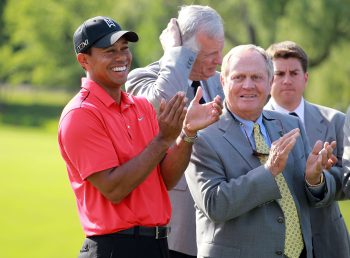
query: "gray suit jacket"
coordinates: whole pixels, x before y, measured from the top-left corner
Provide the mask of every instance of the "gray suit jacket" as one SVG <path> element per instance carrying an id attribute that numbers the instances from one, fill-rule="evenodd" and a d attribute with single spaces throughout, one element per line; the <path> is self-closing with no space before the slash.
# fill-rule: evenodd
<path id="1" fill-rule="evenodd" d="M 223 114 L 218 122 L 200 132 L 198 140 L 194 145 L 190 164 L 185 173 L 188 184 L 196 205 L 198 257 L 232 258 L 239 257 L 257 257 L 262 258 L 281 257 L 281 253 L 284 249 L 284 238 L 285 230 L 283 213 L 276 200 L 281 198 L 277 185 L 273 176 L 259 161 L 253 154 L 247 139 L 242 131 L 238 122 L 234 120 L 225 108 Z M 305 183 L 304 176 L 305 166 L 309 151 L 307 138 L 299 119 L 291 118 L 273 111 L 263 111 L 263 121 L 272 142 L 276 140 L 284 133 L 296 127 L 301 128 L 301 134 L 289 156 L 286 167 L 283 173 L 293 195 L 298 211 L 304 240 L 308 258 L 312 258 L 312 238 L 309 212 L 311 204 L 317 206 L 327 205 L 334 198 L 335 190 L 334 181 L 330 180 L 330 175 L 326 174 L 326 185 L 323 189 L 323 198 L 319 199 L 313 196 Z"/>
<path id="2" fill-rule="evenodd" d="M 338 203 L 334 201 L 329 206 L 317 209 L 313 208 L 310 213 L 313 236 L 314 254 L 316 258 L 350 258 L 350 241 L 349 236 L 345 222 L 340 211 Z M 336 184 L 336 200 L 344 199 L 344 195 L 342 191 L 342 183 L 344 179 L 344 174 L 342 168 L 343 142 L 343 129 L 345 116 L 342 112 L 326 107 L 310 103 L 305 101 L 304 111 L 305 129 L 311 146 L 313 146 L 317 140 L 327 141 L 330 142 L 335 140 L 337 143 L 337 147 L 334 152 L 338 159 L 338 165 L 329 171 L 332 174 Z M 271 101 L 265 107 L 266 109 L 275 110 Z"/>
<path id="3" fill-rule="evenodd" d="M 193 99 L 193 89 L 189 87 L 188 80 L 192 67 L 196 57 L 195 53 L 183 47 L 177 47 L 166 52 L 160 60 L 151 64 L 144 68 L 135 69 L 129 73 L 128 80 L 126 83 L 126 91 L 135 95 L 143 95 L 150 101 L 157 110 L 159 109 L 159 104 L 162 98 L 168 100 L 172 97 L 179 91 L 185 92 L 189 101 Z M 171 228 L 171 232 L 168 239 L 169 249 L 195 256 L 197 253 L 195 229 L 195 214 L 194 203 L 187 186 L 185 177 L 183 176 L 175 187 L 169 193 L 172 205 L 172 215 L 170 223 Z M 211 101 L 218 95 L 224 98 L 223 92 L 218 73 L 206 81 L 201 81 L 201 85 L 203 90 L 203 97 L 206 102 Z"/>
<path id="4" fill-rule="evenodd" d="M 344 127 L 344 148 L 343 159 L 344 177 L 344 193 L 346 194 L 347 198 L 350 198 L 350 107 L 349 107 L 346 115 L 346 119 Z"/>

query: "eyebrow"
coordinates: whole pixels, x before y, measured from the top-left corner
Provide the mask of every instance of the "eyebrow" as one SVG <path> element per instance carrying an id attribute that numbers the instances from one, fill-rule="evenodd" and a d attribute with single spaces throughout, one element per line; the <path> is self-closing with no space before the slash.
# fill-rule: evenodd
<path id="1" fill-rule="evenodd" d="M 296 68 L 297 69 L 289 70 L 291 72 L 302 71 L 302 69 Z M 277 70 L 276 68 L 275 73 L 278 72 L 287 72 L 284 70 Z"/>

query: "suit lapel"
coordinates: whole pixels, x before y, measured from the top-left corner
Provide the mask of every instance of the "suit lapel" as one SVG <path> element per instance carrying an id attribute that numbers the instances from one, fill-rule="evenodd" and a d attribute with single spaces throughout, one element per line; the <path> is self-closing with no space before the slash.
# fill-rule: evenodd
<path id="1" fill-rule="evenodd" d="M 311 104 L 306 101 L 305 102 L 305 106 L 304 110 L 305 118 L 304 116 L 305 125 L 305 129 L 309 139 L 310 145 L 313 146 L 317 140 L 321 140 L 325 139 L 326 131 L 327 133 L 327 126 L 324 119 L 316 107 L 312 106 Z"/>
<path id="2" fill-rule="evenodd" d="M 261 165 L 257 158 L 253 156 L 252 149 L 245 134 L 242 131 L 240 123 L 236 120 L 232 118 L 231 114 L 230 114 L 225 107 L 222 117 L 224 118 L 218 121 L 219 125 L 219 129 L 223 132 L 223 136 L 241 156 L 241 158 L 247 162 L 251 168 L 255 168 Z"/>
<path id="3" fill-rule="evenodd" d="M 274 117 L 272 112 L 267 111 L 263 111 L 263 122 L 266 128 L 270 138 L 271 142 L 271 143 L 275 141 L 284 135 L 286 132 L 283 127 L 283 122 L 281 119 Z M 294 175 L 293 171 L 284 171 L 283 174 L 287 182 L 292 182 L 293 180 Z M 294 148 L 293 148 L 288 157 L 288 161 L 286 162 L 293 164 L 294 162 Z M 294 167 L 294 165 L 290 165 L 292 166 L 285 166 L 288 167 Z M 289 187 L 292 187 L 291 183 L 290 185 L 289 183 Z M 288 115 L 286 115 L 286 118 L 288 118 Z"/>
<path id="4" fill-rule="evenodd" d="M 263 122 L 266 128 L 266 129 L 271 141 L 271 143 L 276 140 L 280 138 L 285 133 L 283 130 L 282 122 L 278 119 L 275 118 L 271 113 L 272 112 L 264 111 L 263 112 Z"/>

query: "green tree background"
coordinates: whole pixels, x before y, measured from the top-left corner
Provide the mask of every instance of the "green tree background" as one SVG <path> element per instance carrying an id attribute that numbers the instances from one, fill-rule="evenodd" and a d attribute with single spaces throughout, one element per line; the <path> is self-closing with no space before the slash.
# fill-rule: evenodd
<path id="1" fill-rule="evenodd" d="M 300 44 L 308 53 L 310 60 L 310 79 L 305 96 L 311 101 L 345 111 L 350 102 L 350 61 L 350 0 L 222 0 L 218 1 L 138 0 L 118 1 L 106 0 L 102 1 L 52 0 L 41 1 L 37 0 L 1 0 L 0 5 L 0 83 L 10 85 L 21 85 L 25 84 L 43 88 L 60 88 L 70 90 L 77 89 L 83 72 L 76 62 L 72 44 L 72 35 L 75 29 L 83 20 L 96 15 L 105 15 L 113 17 L 126 29 L 136 30 L 140 37 L 140 41 L 132 46 L 134 57 L 133 67 L 143 66 L 159 58 L 163 54 L 159 39 L 160 32 L 166 27 L 169 18 L 177 16 L 179 6 L 186 4 L 195 4 L 210 5 L 220 13 L 224 21 L 226 37 L 225 53 L 232 47 L 239 44 L 253 43 L 266 48 L 273 42 L 285 40 L 293 40 Z"/>

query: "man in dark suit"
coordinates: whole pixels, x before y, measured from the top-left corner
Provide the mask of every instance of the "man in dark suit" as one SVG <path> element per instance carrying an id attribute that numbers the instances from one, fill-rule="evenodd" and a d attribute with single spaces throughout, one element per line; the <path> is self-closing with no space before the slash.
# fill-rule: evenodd
<path id="1" fill-rule="evenodd" d="M 304 50 L 294 42 L 290 41 L 285 41 L 273 44 L 266 50 L 272 59 L 274 67 L 274 78 L 271 89 L 271 97 L 265 108 L 283 113 L 291 113 L 299 117 L 304 127 L 311 146 L 318 140 L 327 141 L 332 142 L 334 139 L 337 143 L 337 148 L 333 151 L 338 160 L 335 168 L 331 171 L 337 187 L 336 198 L 338 200 L 345 199 L 342 190 L 343 172 L 342 167 L 343 143 L 343 129 L 345 117 L 344 113 L 331 108 L 314 104 L 307 101 L 302 97 L 308 80 L 308 57 Z M 313 236 L 314 254 L 315 258 L 350 258 L 350 245 L 349 236 L 345 222 L 339 208 L 338 204 L 335 200 L 329 206 L 318 209 L 313 208 L 310 212 Z"/>
<path id="2" fill-rule="evenodd" d="M 349 107 L 347 112 L 346 117 L 344 128 L 344 147 L 343 158 L 344 178 L 344 191 L 348 199 L 349 197 L 350 199 L 350 107 Z"/>
<path id="3" fill-rule="evenodd" d="M 161 59 L 143 68 L 134 69 L 129 74 L 126 84 L 126 91 L 135 95 L 143 95 L 150 101 L 157 110 L 162 97 L 167 100 L 174 96 L 178 91 L 184 91 L 189 100 L 193 99 L 199 85 L 203 96 L 200 103 L 207 103 L 214 99 L 217 95 L 223 98 L 223 93 L 219 78 L 219 74 L 216 70 L 221 63 L 224 44 L 224 30 L 221 18 L 217 12 L 208 6 L 190 5 L 181 8 L 177 19 L 172 18 L 161 35 L 160 40 L 165 53 Z M 188 189 L 184 175 L 173 190 L 169 192 L 173 210 L 170 222 L 171 230 L 168 240 L 171 258 L 190 257 L 196 257 L 197 251 L 195 229 L 195 214 L 194 203 Z"/>
<path id="4" fill-rule="evenodd" d="M 252 45 L 243 45 L 234 48 L 224 57 L 221 72 L 221 81 L 225 95 L 225 105 L 223 114 L 218 122 L 201 131 L 193 148 L 190 164 L 185 173 L 188 184 L 196 206 L 196 212 L 198 257 L 253 257 L 266 258 L 287 256 L 291 258 L 300 257 L 312 258 L 312 238 L 309 212 L 310 205 L 319 206 L 326 205 L 334 199 L 335 182 L 329 173 L 324 173 L 322 169 L 331 169 L 334 160 L 332 154 L 335 142 L 330 143 L 318 141 L 310 152 L 307 137 L 299 119 L 272 111 L 262 111 L 270 91 L 273 74 L 272 62 L 263 49 Z"/>

